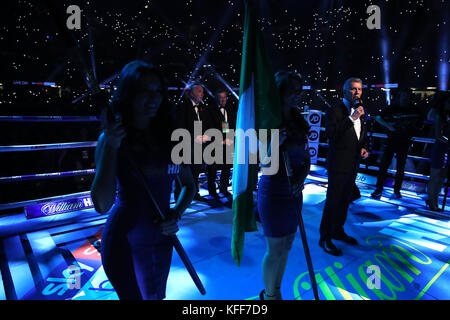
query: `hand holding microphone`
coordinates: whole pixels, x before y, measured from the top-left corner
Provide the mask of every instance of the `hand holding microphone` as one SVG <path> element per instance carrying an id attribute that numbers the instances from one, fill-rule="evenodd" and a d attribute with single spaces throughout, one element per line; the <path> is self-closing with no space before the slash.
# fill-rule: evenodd
<path id="1" fill-rule="evenodd" d="M 120 145 L 121 145 L 122 141 L 126 135 L 126 132 L 121 119 L 120 115 L 116 115 L 113 123 L 109 122 L 108 122 L 105 129 L 105 138 L 107 145 L 111 146 L 114 150 L 115 150 L 119 149 Z"/>
<path id="2" fill-rule="evenodd" d="M 358 98 L 354 100 L 354 106 L 353 108 L 355 109 L 351 116 L 351 117 L 353 120 L 357 120 L 359 117 L 363 122 L 365 118 L 365 113 L 362 100 L 359 98 Z"/>

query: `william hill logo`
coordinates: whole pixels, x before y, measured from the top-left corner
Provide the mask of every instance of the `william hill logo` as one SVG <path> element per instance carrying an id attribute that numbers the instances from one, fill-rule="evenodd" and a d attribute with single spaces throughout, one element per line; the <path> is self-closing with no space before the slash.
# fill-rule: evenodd
<path id="1" fill-rule="evenodd" d="M 73 210 L 82 208 L 83 207 L 83 203 L 79 201 L 75 202 L 77 203 L 72 203 L 64 201 L 65 202 L 53 203 L 55 202 L 44 204 L 46 205 L 42 206 L 41 211 L 44 215 L 51 215 L 65 212 Z"/>
<path id="2" fill-rule="evenodd" d="M 25 214 L 28 219 L 33 218 L 52 215 L 59 214 L 76 210 L 85 209 L 93 207 L 92 199 L 88 196 L 82 197 L 60 201 L 55 201 L 29 206 L 25 208 Z"/>

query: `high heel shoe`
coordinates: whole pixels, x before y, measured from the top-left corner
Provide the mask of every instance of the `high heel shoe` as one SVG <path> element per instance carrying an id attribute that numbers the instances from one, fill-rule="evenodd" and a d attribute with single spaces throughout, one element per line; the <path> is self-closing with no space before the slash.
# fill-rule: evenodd
<path id="1" fill-rule="evenodd" d="M 269 300 L 279 300 L 281 299 L 281 295 L 279 298 L 277 295 L 273 296 L 269 296 L 265 294 L 265 290 L 262 290 L 259 295 L 260 300 L 266 300 L 265 297 L 265 296 L 269 298 L 267 299 Z"/>
<path id="2" fill-rule="evenodd" d="M 264 294 L 265 290 L 264 289 L 260 292 L 259 296 L 260 300 L 266 300 L 264 298 Z"/>
<path id="3" fill-rule="evenodd" d="M 426 201 L 427 207 L 428 205 L 429 210 L 434 211 L 441 211 L 438 207 L 434 207 L 432 206 L 430 201 L 427 199 Z"/>

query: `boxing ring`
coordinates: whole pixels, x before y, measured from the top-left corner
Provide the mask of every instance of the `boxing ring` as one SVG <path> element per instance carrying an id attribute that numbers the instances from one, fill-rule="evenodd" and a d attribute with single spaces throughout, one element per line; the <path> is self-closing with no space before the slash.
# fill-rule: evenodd
<path id="1" fill-rule="evenodd" d="M 303 216 L 311 248 L 321 299 L 335 300 L 386 299 L 449 299 L 450 295 L 445 288 L 450 278 L 448 267 L 450 260 L 450 226 L 448 208 L 441 214 L 428 211 L 420 194 L 412 190 L 402 190 L 404 199 L 393 200 L 386 197 L 376 200 L 369 198 L 377 178 L 367 173 L 359 173 L 357 181 L 363 197 L 351 205 L 348 222 L 350 234 L 357 235 L 362 247 L 344 247 L 345 256 L 337 258 L 326 255 L 318 246 L 318 228 L 326 192 L 326 173 L 322 166 L 313 165 L 304 190 Z M 91 300 L 118 299 L 103 270 L 100 257 L 101 233 L 107 216 L 95 212 L 88 191 L 10 203 L 0 204 L 0 300 L 44 299 Z M 167 290 L 167 299 L 235 299 L 239 300 L 256 299 L 261 287 L 260 263 L 265 251 L 262 230 L 248 234 L 242 265 L 238 270 L 232 261 L 230 250 L 232 215 L 230 201 L 222 197 L 220 206 L 194 201 L 180 223 L 179 237 L 206 287 L 207 295 L 203 296 L 198 293 L 178 256 L 174 254 Z M 292 252 L 289 259 L 283 293 L 285 299 L 314 299 L 303 255 Z M 95 148 L 96 140 L 66 143 L 0 146 L 0 152 L 26 152 L 80 148 Z M 95 168 L 60 172 L 40 173 L 0 177 L 0 184 L 15 183 L 24 181 L 52 179 L 95 174 Z M 0 122 L 98 122 L 98 117 L 28 116 L 1 116 Z M 363 282 L 369 278 L 361 270 L 372 264 L 381 266 L 382 288 L 369 290 Z M 429 177 L 412 172 L 405 172 L 405 177 L 425 180 Z M 377 173 L 377 167 L 361 164 L 361 169 Z M 385 139 L 386 135 L 372 132 L 369 139 Z M 416 138 L 412 140 L 419 143 L 433 143 L 432 139 Z M 326 148 L 327 144 L 321 143 L 317 135 L 317 148 Z M 410 156 L 413 160 L 428 161 L 425 157 Z M 326 160 L 314 154 L 319 165 Z M 207 190 L 200 190 L 201 195 L 207 195 Z M 297 234 L 296 245 L 301 243 Z M 242 282 L 250 285 L 242 287 Z M 2 214 L 7 209 L 10 213 Z"/>

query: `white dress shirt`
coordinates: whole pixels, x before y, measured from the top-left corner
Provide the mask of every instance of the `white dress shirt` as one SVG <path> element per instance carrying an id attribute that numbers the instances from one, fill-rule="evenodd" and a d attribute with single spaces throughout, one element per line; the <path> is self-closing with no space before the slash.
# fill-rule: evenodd
<path id="1" fill-rule="evenodd" d="M 201 121 L 200 117 L 199 116 L 198 108 L 199 104 L 195 104 L 195 103 L 192 99 L 191 101 L 194 107 L 195 112 L 196 112 L 198 122 L 199 121 Z"/>
<path id="2" fill-rule="evenodd" d="M 220 107 L 220 110 L 222 114 L 223 115 L 225 120 L 224 121 L 224 122 L 228 122 L 227 119 L 228 121 L 227 117 L 227 113 L 224 107 Z"/>
<path id="3" fill-rule="evenodd" d="M 353 120 L 353 119 L 351 116 L 355 110 L 355 108 L 349 106 L 351 106 L 351 102 L 344 98 L 343 101 L 346 106 L 346 107 L 351 109 L 349 118 L 353 123 L 354 129 L 358 140 L 360 139 L 361 131 L 361 122 L 359 117 L 357 120 Z"/>

